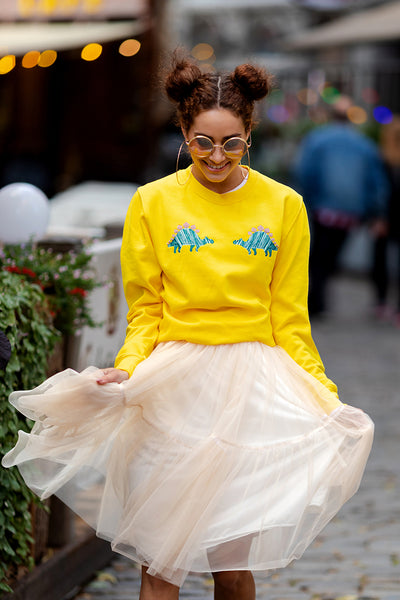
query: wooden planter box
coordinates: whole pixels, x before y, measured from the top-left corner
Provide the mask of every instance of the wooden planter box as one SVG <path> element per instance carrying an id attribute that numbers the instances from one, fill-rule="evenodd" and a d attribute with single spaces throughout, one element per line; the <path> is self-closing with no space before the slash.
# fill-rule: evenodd
<path id="1" fill-rule="evenodd" d="M 78 593 L 80 586 L 91 578 L 94 572 L 107 566 L 114 556 L 109 543 L 101 540 L 93 533 L 84 535 L 74 542 L 55 552 L 51 558 L 36 567 L 29 573 L 13 584 L 13 592 L 1 596 L 0 600 L 61 600 L 68 594 L 73 592 Z"/>

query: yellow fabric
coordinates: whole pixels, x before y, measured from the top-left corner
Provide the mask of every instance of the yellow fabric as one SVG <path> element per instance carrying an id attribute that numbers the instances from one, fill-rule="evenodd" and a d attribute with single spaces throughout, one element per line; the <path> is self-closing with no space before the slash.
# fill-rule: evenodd
<path id="1" fill-rule="evenodd" d="M 181 186 L 174 174 L 140 187 L 132 199 L 125 222 L 121 252 L 122 273 L 125 293 L 129 308 L 126 340 L 116 358 L 115 366 L 132 374 L 137 364 L 149 356 L 157 343 L 175 340 L 210 345 L 251 341 L 259 341 L 270 346 L 280 345 L 303 368 L 336 394 L 338 389 L 325 375 L 322 362 L 312 339 L 307 307 L 309 241 L 307 214 L 301 198 L 295 191 L 251 169 L 247 183 L 239 189 L 225 194 L 218 194 L 203 187 L 187 169 L 178 173 Z M 263 247 L 247 248 L 246 244 L 258 231 Z"/>

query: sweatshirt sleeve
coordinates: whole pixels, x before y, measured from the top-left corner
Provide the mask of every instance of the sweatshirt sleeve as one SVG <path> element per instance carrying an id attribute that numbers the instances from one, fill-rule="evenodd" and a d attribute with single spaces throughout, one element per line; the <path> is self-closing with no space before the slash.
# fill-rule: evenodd
<path id="1" fill-rule="evenodd" d="M 274 268 L 271 286 L 271 318 L 273 333 L 276 344 L 283 348 L 295 362 L 317 379 L 327 388 L 337 396 L 337 386 L 326 377 L 322 362 L 311 335 L 311 326 L 309 321 L 307 300 L 308 294 L 308 268 L 310 237 L 307 215 L 304 204 L 301 200 L 301 206 L 290 223 L 284 228 Z"/>
<path id="2" fill-rule="evenodd" d="M 124 291 L 128 306 L 127 319 L 128 323 L 125 341 L 115 360 L 115 367 L 125 370 L 131 375 L 138 364 L 150 355 L 156 344 L 162 312 L 162 301 L 161 294 L 162 286 L 161 269 L 154 250 L 153 244 L 146 220 L 139 191 L 136 191 L 128 210 L 124 226 L 121 250 L 121 266 Z"/>

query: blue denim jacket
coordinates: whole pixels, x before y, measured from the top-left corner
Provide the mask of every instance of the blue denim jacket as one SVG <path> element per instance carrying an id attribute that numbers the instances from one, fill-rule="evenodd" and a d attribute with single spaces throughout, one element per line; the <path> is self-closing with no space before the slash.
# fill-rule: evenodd
<path id="1" fill-rule="evenodd" d="M 377 148 L 371 140 L 347 124 L 333 123 L 314 130 L 305 137 L 301 145 L 294 167 L 294 186 L 303 195 L 307 208 L 313 213 L 325 209 L 351 215 L 360 221 L 372 217 L 384 217 L 386 213 L 390 187 L 383 161 Z"/>

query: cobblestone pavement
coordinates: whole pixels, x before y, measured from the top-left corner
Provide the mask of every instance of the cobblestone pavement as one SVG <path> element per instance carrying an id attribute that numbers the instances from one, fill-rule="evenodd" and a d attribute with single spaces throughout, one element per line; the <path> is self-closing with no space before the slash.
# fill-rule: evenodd
<path id="1" fill-rule="evenodd" d="M 268 577 L 256 576 L 257 600 L 400 600 L 400 399 L 400 330 L 387 323 L 377 322 L 372 319 L 369 306 L 371 299 L 369 286 L 365 281 L 339 278 L 332 287 L 332 302 L 334 309 L 328 318 L 313 323 L 313 334 L 328 374 L 338 385 L 342 401 L 360 407 L 372 417 L 376 426 L 375 442 L 360 489 L 323 531 L 300 559 L 285 569 L 277 571 Z M 121 557 L 100 573 L 76 596 L 75 600 L 132 600 L 139 598 L 140 572 L 133 564 Z M 181 599 L 213 599 L 213 585 L 210 576 L 189 576 L 181 591 Z"/>

